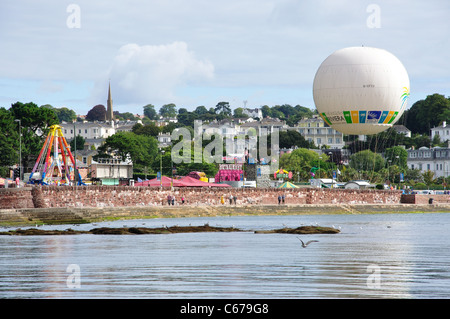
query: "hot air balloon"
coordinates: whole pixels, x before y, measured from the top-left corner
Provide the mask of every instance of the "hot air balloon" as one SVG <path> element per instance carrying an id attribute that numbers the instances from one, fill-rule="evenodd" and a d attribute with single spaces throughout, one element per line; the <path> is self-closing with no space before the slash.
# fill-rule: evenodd
<path id="1" fill-rule="evenodd" d="M 330 126 L 344 134 L 359 135 L 369 135 L 381 132 L 392 126 L 401 116 L 406 108 L 410 85 L 408 74 L 402 63 L 392 54 L 382 49 L 367 47 L 350 47 L 335 51 L 323 61 L 316 73 L 313 85 L 313 96 L 316 107 L 323 120 Z"/>

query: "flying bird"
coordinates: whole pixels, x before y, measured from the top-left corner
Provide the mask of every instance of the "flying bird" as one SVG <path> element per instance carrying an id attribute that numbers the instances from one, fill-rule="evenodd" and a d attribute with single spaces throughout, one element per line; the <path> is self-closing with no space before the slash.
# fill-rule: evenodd
<path id="1" fill-rule="evenodd" d="M 302 247 L 305 248 L 311 243 L 314 242 L 319 242 L 316 240 L 311 240 L 307 242 L 306 241 L 306 245 L 299 237 L 297 237 L 301 242 L 302 243 Z"/>

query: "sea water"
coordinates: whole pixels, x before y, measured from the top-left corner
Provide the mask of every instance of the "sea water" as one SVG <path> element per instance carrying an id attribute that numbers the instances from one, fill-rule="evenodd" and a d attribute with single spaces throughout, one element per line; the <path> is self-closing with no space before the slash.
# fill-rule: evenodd
<path id="1" fill-rule="evenodd" d="M 96 235 L 90 234 L 50 236 L 0 236 L 0 298 L 254 298 L 450 298 L 450 213 L 393 214 L 254 216 L 218 217 L 124 220 L 94 224 L 41 226 L 45 229 L 66 229 L 87 230 L 98 227 L 149 227 L 203 225 L 240 228 L 243 232 L 156 234 L 148 235 Z M 318 225 L 339 228 L 339 234 L 294 235 L 290 234 L 257 234 L 254 230 L 267 230 L 288 227 L 295 228 L 304 225 Z M 303 249 L 299 240 L 318 240 Z"/>

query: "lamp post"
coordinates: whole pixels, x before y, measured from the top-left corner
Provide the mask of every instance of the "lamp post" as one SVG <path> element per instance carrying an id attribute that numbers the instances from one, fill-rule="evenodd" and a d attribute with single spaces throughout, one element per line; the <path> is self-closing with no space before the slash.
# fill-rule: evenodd
<path id="1" fill-rule="evenodd" d="M 160 161 L 160 188 L 162 191 L 162 157 L 165 152 L 164 150 L 161 150 Z"/>
<path id="2" fill-rule="evenodd" d="M 19 180 L 22 180 L 22 165 L 21 146 L 21 120 L 19 119 L 14 120 L 14 121 L 19 123 Z"/>

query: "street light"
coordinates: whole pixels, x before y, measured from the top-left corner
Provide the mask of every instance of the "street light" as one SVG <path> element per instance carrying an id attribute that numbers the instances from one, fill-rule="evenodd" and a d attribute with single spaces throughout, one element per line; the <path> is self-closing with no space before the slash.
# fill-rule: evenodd
<path id="1" fill-rule="evenodd" d="M 161 150 L 160 163 L 160 188 L 162 191 L 162 157 L 165 152 L 164 150 Z"/>
<path id="2" fill-rule="evenodd" d="M 22 180 L 22 168 L 21 157 L 22 159 L 21 152 L 21 120 L 19 119 L 15 119 L 14 121 L 19 123 L 19 180 Z"/>

